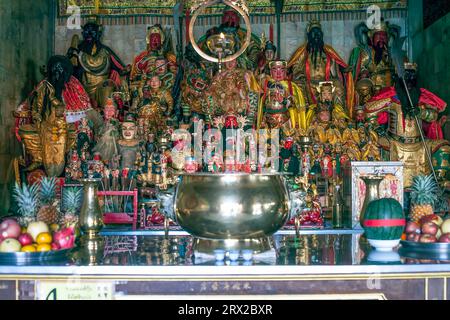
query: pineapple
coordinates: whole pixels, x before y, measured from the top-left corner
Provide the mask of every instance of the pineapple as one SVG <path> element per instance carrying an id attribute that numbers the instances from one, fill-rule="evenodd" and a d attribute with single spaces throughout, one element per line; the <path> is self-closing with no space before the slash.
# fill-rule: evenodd
<path id="1" fill-rule="evenodd" d="M 13 197 L 17 204 L 18 208 L 19 219 L 19 223 L 23 226 L 27 226 L 30 222 L 36 221 L 36 214 L 39 203 L 39 186 L 36 184 L 29 186 L 24 183 L 22 187 L 16 182 L 13 192 Z"/>
<path id="2" fill-rule="evenodd" d="M 64 207 L 63 209 L 64 213 L 60 220 L 60 224 L 63 226 L 77 225 L 78 221 L 78 213 L 81 207 L 82 203 L 83 189 L 79 188 L 71 187 L 64 190 L 63 196 L 63 201 Z"/>
<path id="3" fill-rule="evenodd" d="M 423 217 L 434 213 L 433 209 L 434 205 L 438 199 L 438 193 L 439 191 L 438 186 L 432 175 L 427 176 L 423 175 L 413 177 L 413 184 L 411 188 L 411 201 L 410 216 L 411 220 L 417 222 Z"/>
<path id="4" fill-rule="evenodd" d="M 40 183 L 40 195 L 41 207 L 37 214 L 37 220 L 42 221 L 47 224 L 50 225 L 58 222 L 59 214 L 58 215 L 56 196 L 56 178 L 52 177 L 53 178 L 43 177 Z"/>

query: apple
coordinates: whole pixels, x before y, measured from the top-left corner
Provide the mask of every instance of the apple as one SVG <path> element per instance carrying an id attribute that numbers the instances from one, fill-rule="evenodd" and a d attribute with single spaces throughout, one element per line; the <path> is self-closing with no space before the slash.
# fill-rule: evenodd
<path id="1" fill-rule="evenodd" d="M 11 238 L 6 238 L 0 245 L 0 252 L 5 252 L 3 253 L 10 252 L 19 252 L 21 249 L 21 245 L 19 241 L 15 239 Z"/>
<path id="2" fill-rule="evenodd" d="M 35 242 L 37 237 L 40 233 L 49 232 L 49 230 L 48 225 L 41 221 L 36 221 L 38 222 L 32 222 L 28 225 L 27 229 L 27 233 L 29 233 L 32 237 Z"/>
<path id="3" fill-rule="evenodd" d="M 12 219 L 5 219 L 0 225 L 0 232 L 1 236 L 5 239 L 9 238 L 13 238 L 16 239 L 21 233 L 21 228 L 19 224 L 16 220 Z"/>
<path id="4" fill-rule="evenodd" d="M 442 235 L 439 238 L 439 242 L 444 243 L 450 243 L 450 233 L 446 233 Z"/>
<path id="5" fill-rule="evenodd" d="M 428 234 L 424 234 L 420 236 L 419 241 L 419 242 L 424 243 L 433 243 L 437 241 L 436 237 L 433 235 Z"/>
<path id="6" fill-rule="evenodd" d="M 407 234 L 407 238 L 406 236 L 407 241 L 418 242 L 420 237 L 420 234 L 416 233 L 411 233 Z"/>
<path id="7" fill-rule="evenodd" d="M 450 219 L 445 220 L 442 224 L 441 227 L 441 229 L 443 234 L 448 233 L 450 233 Z"/>
<path id="8" fill-rule="evenodd" d="M 409 234 L 412 233 L 416 233 L 420 234 L 420 225 L 418 223 L 411 221 L 409 221 L 406 226 L 405 231 L 405 233 Z"/>
<path id="9" fill-rule="evenodd" d="M 430 214 L 432 215 L 429 215 L 422 217 L 419 221 L 420 224 L 424 224 L 428 222 L 432 222 L 439 226 L 443 223 L 443 219 L 439 216 L 435 214 Z"/>
<path id="10" fill-rule="evenodd" d="M 431 222 L 427 222 L 422 225 L 421 230 L 423 234 L 427 234 L 435 236 L 437 233 L 439 229 L 439 228 L 435 223 Z"/>
<path id="11" fill-rule="evenodd" d="M 22 233 L 18 238 L 18 240 L 21 244 L 23 246 L 29 245 L 33 243 L 33 237 L 28 233 Z"/>
<path id="12" fill-rule="evenodd" d="M 51 245 L 51 249 L 54 250 L 59 250 L 61 248 L 59 244 L 54 242 L 52 242 Z"/>

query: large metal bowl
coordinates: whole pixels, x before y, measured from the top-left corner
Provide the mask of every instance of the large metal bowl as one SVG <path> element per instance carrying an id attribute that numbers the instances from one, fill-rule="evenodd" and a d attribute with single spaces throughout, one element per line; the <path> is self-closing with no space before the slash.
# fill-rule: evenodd
<path id="1" fill-rule="evenodd" d="M 199 173 L 195 174 L 183 174 L 177 187 L 175 195 L 174 208 L 176 218 L 179 225 L 185 230 L 196 238 L 216 240 L 248 240 L 268 237 L 278 231 L 286 222 L 289 216 L 289 195 L 282 174 L 218 174 Z"/>

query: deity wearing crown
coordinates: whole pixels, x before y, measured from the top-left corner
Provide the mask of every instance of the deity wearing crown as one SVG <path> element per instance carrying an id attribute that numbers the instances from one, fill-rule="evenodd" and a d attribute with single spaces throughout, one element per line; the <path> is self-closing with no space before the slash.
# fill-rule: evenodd
<path id="1" fill-rule="evenodd" d="M 161 86 L 170 91 L 173 87 L 176 71 L 177 73 L 177 64 L 176 57 L 173 52 L 172 43 L 169 32 L 164 32 L 161 25 L 157 24 L 148 28 L 146 40 L 147 48 L 136 57 L 133 63 L 130 76 L 131 84 L 131 88 L 133 99 L 133 106 L 136 107 L 138 100 L 142 98 L 142 90 L 149 78 L 155 74 L 157 74 L 162 82 Z"/>
<path id="2" fill-rule="evenodd" d="M 287 62 L 284 60 L 275 60 L 270 63 L 270 76 L 267 76 L 263 82 L 262 91 L 263 93 L 259 103 L 257 123 L 257 129 L 264 127 L 271 129 L 287 128 L 287 131 L 297 130 L 303 132 L 306 130 L 306 103 L 302 91 L 295 83 L 288 79 L 287 72 Z"/>
<path id="3" fill-rule="evenodd" d="M 399 27 L 392 25 L 382 19 L 381 22 L 370 29 L 364 21 L 355 28 L 355 32 L 357 36 L 358 47 L 354 48 L 350 56 L 349 64 L 352 70 L 353 77 L 357 87 L 367 88 L 367 81 L 370 81 L 375 95 L 382 89 L 393 85 L 393 79 L 394 67 L 391 59 L 389 55 L 390 45 L 391 40 L 395 40 L 398 36 L 397 32 Z M 361 80 L 366 85 L 357 85 Z"/>

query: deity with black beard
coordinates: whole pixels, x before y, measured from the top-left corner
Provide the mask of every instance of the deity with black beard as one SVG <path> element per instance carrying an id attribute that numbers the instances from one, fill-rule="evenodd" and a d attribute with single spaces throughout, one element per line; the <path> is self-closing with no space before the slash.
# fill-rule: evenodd
<path id="1" fill-rule="evenodd" d="M 298 48 L 288 62 L 288 68 L 291 68 L 293 75 L 293 79 L 303 90 L 306 94 L 309 104 L 316 104 L 318 100 L 316 88 L 320 82 L 331 81 L 336 89 L 336 96 L 340 104 L 344 105 L 344 101 L 349 110 L 348 114 L 352 117 L 352 110 L 354 102 L 354 92 L 353 81 L 350 74 L 346 72 L 348 66 L 335 50 L 330 46 L 324 43 L 323 36 L 324 36 L 320 21 L 311 21 L 308 26 L 307 31 L 307 42 Z"/>
<path id="2" fill-rule="evenodd" d="M 445 121 L 445 117 L 438 117 L 445 111 L 447 104 L 441 99 L 426 89 L 417 87 L 416 64 L 405 63 L 405 72 L 404 77 L 406 89 L 402 79 L 395 77 L 395 85 L 383 89 L 368 102 L 365 106 L 367 121 L 377 130 L 385 131 L 384 137 L 379 141 L 386 154 L 386 160 L 395 161 L 402 161 L 404 165 L 404 187 L 410 187 L 412 183 L 412 178 L 419 174 L 430 174 L 431 171 L 421 139 L 420 130 L 423 130 L 426 139 L 425 143 L 433 155 L 433 165 L 443 181 L 450 178 L 447 174 L 449 170 L 448 160 L 450 156 L 450 143 L 443 139 L 442 125 Z M 412 101 L 412 106 L 408 96 L 408 91 Z M 421 126 L 417 124 L 416 117 Z"/>
<path id="3" fill-rule="evenodd" d="M 64 171 L 65 154 L 73 143 L 76 123 L 86 116 L 91 109 L 89 98 L 81 83 L 72 75 L 73 68 L 68 58 L 64 56 L 54 56 L 49 59 L 45 72 L 46 78 L 40 82 L 25 101 L 19 105 L 14 114 L 18 120 L 16 122 L 17 126 L 16 130 L 18 139 L 23 142 L 27 153 L 31 159 L 31 165 L 27 168 L 31 171 L 43 164 L 49 176 L 58 176 Z"/>
<path id="4" fill-rule="evenodd" d="M 82 32 L 83 40 L 79 43 L 77 34 L 72 39 L 72 44 L 68 51 L 67 56 L 71 59 L 74 66 L 74 74 L 83 84 L 90 97 L 92 105 L 96 110 L 104 106 L 107 98 L 112 96 L 112 93 L 123 90 L 126 91 L 126 82 L 121 77 L 126 76 L 130 71 L 131 67 L 124 65 L 114 51 L 101 43 L 102 27 L 96 22 L 90 21 L 82 27 Z"/>
<path id="5" fill-rule="evenodd" d="M 375 93 L 378 93 L 381 89 L 389 87 L 394 84 L 393 74 L 395 69 L 389 54 L 389 46 L 390 40 L 395 40 L 399 35 L 400 27 L 388 23 L 382 20 L 380 23 L 371 29 L 365 28 L 359 36 L 358 41 L 363 50 L 356 48 L 354 49 L 349 63 L 353 70 L 355 84 L 364 79 L 369 79 L 373 84 Z M 360 29 L 366 23 L 362 23 L 355 28 Z"/>

